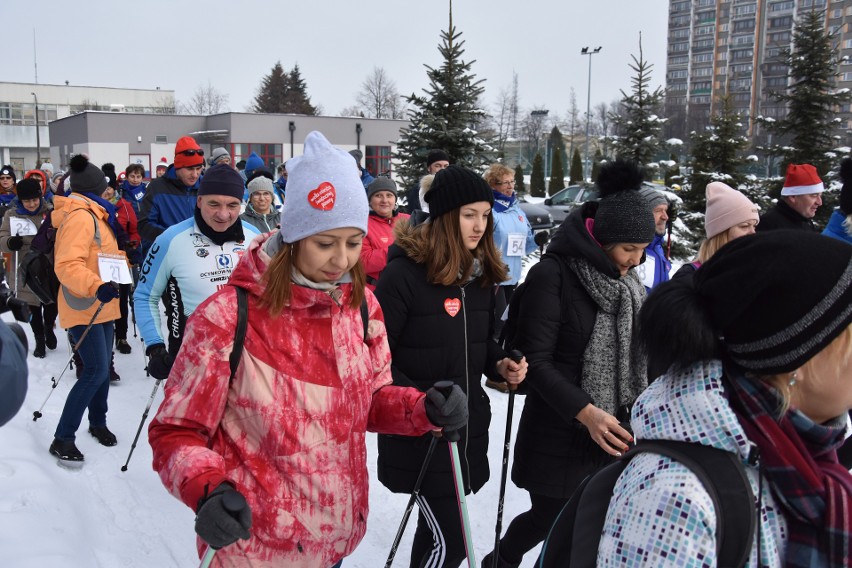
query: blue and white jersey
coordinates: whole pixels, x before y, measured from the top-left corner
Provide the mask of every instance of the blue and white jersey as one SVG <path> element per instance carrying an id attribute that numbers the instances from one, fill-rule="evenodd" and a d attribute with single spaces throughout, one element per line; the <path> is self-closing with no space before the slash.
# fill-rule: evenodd
<path id="1" fill-rule="evenodd" d="M 525 214 L 516 201 L 509 208 L 499 212 L 496 207 L 493 209 L 495 245 L 501 253 L 504 261 L 509 268 L 509 278 L 501 285 L 517 285 L 522 271 L 522 257 L 539 249 L 534 240 L 534 233 Z"/>
<path id="2" fill-rule="evenodd" d="M 160 299 L 171 304 L 173 311 L 188 316 L 205 300 L 217 290 L 225 286 L 235 266 L 246 250 L 249 243 L 260 232 L 253 226 L 240 220 L 245 237 L 243 242 L 230 241 L 221 246 L 214 243 L 202 234 L 193 217 L 168 228 L 155 239 L 141 267 L 139 280 L 134 295 L 134 305 L 139 328 L 146 346 L 165 343 L 161 331 L 159 304 Z M 168 297 L 162 297 L 168 288 Z"/>

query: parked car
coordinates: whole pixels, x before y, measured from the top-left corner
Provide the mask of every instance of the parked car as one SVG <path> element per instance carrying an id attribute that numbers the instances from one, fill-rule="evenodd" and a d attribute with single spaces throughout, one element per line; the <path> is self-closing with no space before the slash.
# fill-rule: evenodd
<path id="1" fill-rule="evenodd" d="M 554 225 L 554 220 L 550 212 L 540 204 L 535 204 L 525 201 L 523 197 L 519 197 L 519 205 L 527 217 L 530 224 L 534 232 L 551 229 Z"/>
<path id="2" fill-rule="evenodd" d="M 599 195 L 598 189 L 593 185 L 580 185 L 578 184 L 569 186 L 559 191 L 552 196 L 544 200 L 541 206 L 551 214 L 555 225 L 561 224 L 570 212 L 572 210 L 579 205 L 586 202 L 598 199 Z"/>

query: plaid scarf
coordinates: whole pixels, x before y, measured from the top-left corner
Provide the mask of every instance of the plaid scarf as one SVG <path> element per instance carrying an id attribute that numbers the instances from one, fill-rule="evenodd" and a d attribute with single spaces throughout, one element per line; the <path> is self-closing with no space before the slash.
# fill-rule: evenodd
<path id="1" fill-rule="evenodd" d="M 785 566 L 807 568 L 817 566 L 852 567 L 852 550 L 849 545 L 852 534 L 852 474 L 838 463 L 836 450 L 843 443 L 846 423 L 845 416 L 826 425 L 816 424 L 799 411 L 792 409 L 780 417 L 779 411 L 781 399 L 776 390 L 765 383 L 735 372 L 728 374 L 731 405 L 748 437 L 760 450 L 761 470 L 783 512 L 788 525 L 788 538 L 785 551 Z"/>

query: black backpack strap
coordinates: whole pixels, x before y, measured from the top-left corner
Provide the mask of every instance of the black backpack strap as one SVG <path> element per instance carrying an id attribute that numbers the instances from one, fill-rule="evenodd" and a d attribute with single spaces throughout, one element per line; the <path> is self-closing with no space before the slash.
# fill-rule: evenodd
<path id="1" fill-rule="evenodd" d="M 237 305 L 237 322 L 232 352 L 229 357 L 230 371 L 229 383 L 233 381 L 243 350 L 247 327 L 248 311 L 248 301 L 246 289 L 239 286 L 233 285 L 236 291 Z"/>
<path id="2" fill-rule="evenodd" d="M 755 496 L 743 465 L 737 455 L 731 452 L 695 443 L 660 440 L 640 442 L 630 453 L 649 452 L 664 455 L 688 468 L 697 476 L 712 499 L 716 515 L 716 538 L 717 566 L 722 567 L 743 567 L 749 559 L 758 520 Z"/>
<path id="3" fill-rule="evenodd" d="M 364 343 L 367 339 L 369 320 L 369 314 L 367 301 L 366 296 L 362 299 L 360 310 L 363 326 L 363 333 Z"/>
<path id="4" fill-rule="evenodd" d="M 717 516 L 716 531 L 717 566 L 722 567 L 742 567 L 749 559 L 758 520 L 754 495 L 743 465 L 735 454 L 699 444 L 661 440 L 640 442 L 621 459 L 588 476 L 576 490 L 552 526 L 541 552 L 540 568 L 555 568 L 559 567 L 582 568 L 596 566 L 598 551 L 608 509 L 616 482 L 632 458 L 641 453 L 653 453 L 663 455 L 685 466 L 697 476 L 710 496 Z"/>

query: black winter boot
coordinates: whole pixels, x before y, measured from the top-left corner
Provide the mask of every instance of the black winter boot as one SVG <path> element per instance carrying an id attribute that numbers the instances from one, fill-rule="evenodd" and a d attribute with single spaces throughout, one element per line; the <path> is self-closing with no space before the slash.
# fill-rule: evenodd
<path id="1" fill-rule="evenodd" d="M 39 358 L 46 358 L 46 352 L 45 339 L 36 337 L 36 345 L 33 353 L 34 357 Z"/>
<path id="2" fill-rule="evenodd" d="M 132 348 L 125 338 L 116 338 L 116 348 L 120 353 L 125 354 L 129 354 L 132 352 Z"/>
<path id="3" fill-rule="evenodd" d="M 57 338 L 52 327 L 48 327 L 46 326 L 44 334 L 45 336 L 45 343 L 47 348 L 51 350 L 55 350 L 57 346 Z"/>
<path id="4" fill-rule="evenodd" d="M 110 377 L 110 382 L 115 383 L 120 382 L 121 378 L 117 373 L 114 366 L 114 353 L 112 353 L 111 356 L 109 371 Z"/>
<path id="5" fill-rule="evenodd" d="M 96 438 L 100 444 L 109 447 L 117 445 L 117 439 L 115 435 L 105 426 L 90 426 L 88 430 L 90 434 Z"/>
<path id="6" fill-rule="evenodd" d="M 63 461 L 80 462 L 84 461 L 84 456 L 75 445 L 74 441 L 64 441 L 56 439 L 55 438 L 49 449 L 50 453 Z"/>

